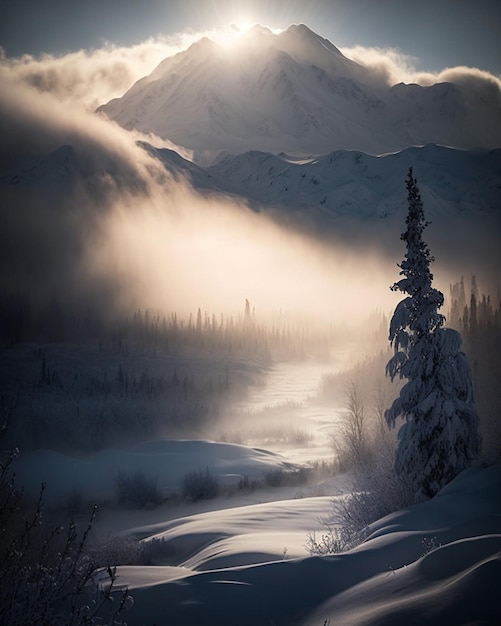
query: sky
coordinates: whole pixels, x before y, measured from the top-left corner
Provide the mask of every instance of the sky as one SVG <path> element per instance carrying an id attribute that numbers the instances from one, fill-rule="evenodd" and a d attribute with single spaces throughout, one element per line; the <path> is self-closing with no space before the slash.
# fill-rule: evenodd
<path id="1" fill-rule="evenodd" d="M 496 0 L 313 0 L 122 0 L 3 0 L 0 4 L 0 45 L 8 57 L 17 57 L 24 54 L 38 55 L 45 53 L 56 55 L 81 49 L 96 49 L 108 42 L 122 47 L 137 44 L 151 37 L 163 37 L 187 31 L 205 31 L 234 23 L 248 25 L 259 23 L 274 28 L 286 28 L 293 23 L 304 23 L 339 47 L 363 46 L 396 49 L 411 58 L 415 70 L 436 72 L 447 67 L 462 65 L 477 67 L 501 77 L 501 2 Z"/>

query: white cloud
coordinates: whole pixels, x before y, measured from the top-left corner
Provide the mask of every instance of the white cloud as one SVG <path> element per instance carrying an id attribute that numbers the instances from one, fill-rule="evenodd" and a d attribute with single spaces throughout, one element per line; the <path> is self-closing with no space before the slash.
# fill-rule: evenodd
<path id="1" fill-rule="evenodd" d="M 277 225 L 264 213 L 255 213 L 235 198 L 216 195 L 202 197 L 184 180 L 173 181 L 158 162 L 136 145 L 137 135 L 49 93 L 39 93 L 29 85 L 0 77 L 0 169 L 36 167 L 37 161 L 65 144 L 73 147 L 77 161 L 77 175 L 61 193 L 56 183 L 47 193 L 35 187 L 0 184 L 0 290 L 16 289 L 41 302 L 57 301 L 82 306 L 89 302 L 107 314 L 121 307 L 173 310 L 186 314 L 200 307 L 210 312 L 238 312 L 248 297 L 260 312 L 286 310 L 332 319 L 354 309 L 366 315 L 369 292 L 377 299 L 388 291 L 384 265 L 348 249 L 341 239 L 334 247 L 320 247 L 312 239 Z"/>
<path id="2" fill-rule="evenodd" d="M 125 301 L 143 306 L 217 310 L 233 306 L 239 309 L 247 296 L 260 308 L 301 307 L 304 303 L 329 315 L 366 312 L 368 302 L 379 302 L 389 283 L 386 266 L 348 249 L 342 239 L 323 251 L 309 239 L 280 229 L 262 214 L 254 214 L 233 199 L 219 197 L 203 198 L 182 181 L 173 183 L 159 165 L 136 145 L 137 133 L 131 133 L 89 112 L 97 104 L 119 94 L 166 56 L 184 48 L 201 35 L 192 33 L 168 41 L 153 40 L 128 48 L 105 47 L 94 51 L 81 51 L 58 57 L 0 59 L 0 168 L 12 167 L 17 159 L 45 155 L 65 144 L 72 145 L 84 165 L 93 173 L 56 204 L 32 192 L 5 187 L 2 204 L 3 228 L 0 234 L 0 286 L 7 278 L 32 293 L 34 288 L 68 298 L 68 294 L 84 295 L 86 283 L 90 293 L 105 293 L 106 307 Z M 498 89 L 499 81 L 490 74 L 469 68 L 450 68 L 437 75 L 414 72 L 414 60 L 396 51 L 358 49 L 351 51 L 351 56 L 375 69 L 377 78 L 386 82 L 451 80 L 476 82 L 487 89 Z"/>
<path id="3" fill-rule="evenodd" d="M 119 97 L 138 80 L 151 72 L 164 59 L 185 50 L 192 44 L 203 37 L 208 37 L 224 45 L 229 45 L 242 34 L 229 27 L 200 32 L 188 31 L 163 37 L 150 38 L 143 42 L 128 47 L 105 44 L 102 48 L 90 50 L 80 50 L 61 55 L 51 55 L 45 54 L 39 57 L 28 55 L 16 58 L 7 57 L 0 46 L 0 77 L 11 81 L 28 85 L 43 93 L 51 93 L 57 100 L 90 110 L 94 110 L 100 105 L 115 97 Z"/>
<path id="4" fill-rule="evenodd" d="M 400 82 L 412 82 L 408 79 L 415 74 L 415 64 L 419 60 L 394 48 L 387 48 L 355 46 L 351 47 L 341 48 L 342 53 L 349 58 L 370 69 L 374 73 L 375 78 L 391 85 Z"/>
<path id="5" fill-rule="evenodd" d="M 415 68 L 420 60 L 397 49 L 373 47 L 354 46 L 341 49 L 343 54 L 349 58 L 370 69 L 374 74 L 375 80 L 380 80 L 389 85 L 393 85 L 400 82 L 409 83 L 415 83 L 426 86 L 442 82 L 454 82 L 464 84 L 474 82 L 476 87 L 488 89 L 492 95 L 493 89 L 501 90 L 501 78 L 490 73 L 476 68 L 462 66 L 447 68 L 438 72 L 430 72 L 420 71 Z"/>
<path id="6" fill-rule="evenodd" d="M 475 68 L 462 66 L 447 68 L 441 71 L 437 76 L 436 82 L 455 82 L 453 83 L 468 85 L 484 92 L 484 97 L 501 97 L 501 79 L 486 71 Z"/>
<path id="7" fill-rule="evenodd" d="M 13 81 L 27 84 L 42 92 L 48 92 L 61 101 L 83 106 L 89 110 L 93 110 L 100 104 L 120 95 L 142 76 L 148 73 L 165 57 L 176 53 L 180 48 L 175 40 L 150 39 L 140 44 L 129 47 L 120 47 L 108 45 L 96 50 L 81 50 L 60 56 L 48 55 L 37 57 L 26 55 L 19 58 L 6 58 L 4 54 L 0 59 L 0 75 Z"/>
<path id="8" fill-rule="evenodd" d="M 201 32 L 190 31 L 165 37 L 151 38 L 138 44 L 127 47 L 108 44 L 99 49 L 74 51 L 63 55 L 45 55 L 38 57 L 27 55 L 17 58 L 7 58 L 0 47 L 0 77 L 15 83 L 25 84 L 42 93 L 49 93 L 59 101 L 90 111 L 113 98 L 120 96 L 140 78 L 148 74 L 164 59 L 186 49 L 204 35 L 226 46 L 240 34 L 230 27 Z M 475 81 L 477 86 L 483 86 L 488 89 L 501 88 L 501 79 L 487 72 L 475 68 L 463 67 L 448 68 L 436 73 L 415 70 L 419 60 L 396 49 L 356 46 L 341 49 L 346 56 L 369 68 L 374 73 L 374 79 L 391 85 L 401 82 L 429 85 L 439 82 L 452 81 L 461 83 Z"/>

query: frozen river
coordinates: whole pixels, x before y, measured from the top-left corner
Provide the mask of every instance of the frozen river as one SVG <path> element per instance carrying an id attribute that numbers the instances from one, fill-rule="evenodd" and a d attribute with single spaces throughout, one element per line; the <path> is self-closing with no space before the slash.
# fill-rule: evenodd
<path id="1" fill-rule="evenodd" d="M 347 363 L 352 350 L 346 348 L 328 362 L 309 361 L 303 362 L 277 362 L 272 365 L 262 383 L 250 387 L 246 400 L 235 407 L 236 430 L 242 431 L 242 443 L 261 446 L 273 451 L 282 453 L 295 462 L 302 463 L 320 459 L 333 460 L 333 450 L 330 438 L 335 431 L 335 423 L 338 415 L 343 406 L 343 388 L 339 390 L 338 399 L 334 402 L 322 402 L 318 394 L 324 376 L 341 371 Z"/>

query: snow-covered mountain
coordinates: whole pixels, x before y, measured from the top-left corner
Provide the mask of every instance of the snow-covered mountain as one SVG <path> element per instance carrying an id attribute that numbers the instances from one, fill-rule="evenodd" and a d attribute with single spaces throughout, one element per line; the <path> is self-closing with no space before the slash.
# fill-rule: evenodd
<path id="1" fill-rule="evenodd" d="M 255 208 L 279 208 L 290 214 L 302 214 L 320 223 L 326 218 L 345 216 L 357 218 L 383 218 L 391 216 L 405 208 L 403 183 L 409 166 L 413 166 L 429 216 L 492 215 L 500 212 L 501 182 L 501 149 L 471 151 L 459 150 L 431 144 L 376 157 L 359 151 L 336 151 L 324 156 L 299 159 L 283 153 L 278 155 L 253 150 L 239 155 L 223 155 L 215 164 L 204 167 L 185 159 L 173 150 L 156 148 L 144 142 L 140 146 L 158 160 L 174 179 L 187 179 L 194 188 L 203 193 L 221 193 L 241 198 Z M 103 174 L 101 168 L 91 169 L 71 146 L 63 146 L 44 157 L 38 158 L 24 168 L 2 179 L 4 183 L 62 196 L 79 180 L 94 189 Z M 113 177 L 112 168 L 108 168 L 107 175 Z"/>
<path id="2" fill-rule="evenodd" d="M 181 157 L 171 150 L 147 148 L 174 176 L 185 175 L 196 189 L 227 193 L 245 198 L 255 207 L 280 207 L 290 212 L 302 212 L 321 219 L 324 214 L 330 217 L 344 216 L 385 218 L 404 208 L 403 182 L 409 166 L 413 166 L 427 210 L 427 215 L 492 214 L 500 211 L 499 200 L 501 196 L 501 150 L 464 151 L 431 144 L 426 146 L 409 148 L 399 152 L 376 157 L 357 151 L 336 151 L 324 156 L 300 160 L 284 154 L 275 155 L 254 150 L 237 156 L 227 155 L 205 169 Z"/>
<path id="3" fill-rule="evenodd" d="M 374 154 L 400 150 L 411 145 L 435 143 L 470 149 L 481 147 L 491 149 L 501 146 L 501 100 L 497 92 L 488 97 L 472 84 L 440 83 L 426 88 L 415 84 L 386 85 L 367 69 L 344 56 L 331 42 L 319 36 L 303 25 L 295 25 L 280 34 L 274 34 L 266 28 L 255 26 L 227 49 L 205 37 L 185 51 L 166 59 L 149 75 L 138 81 L 124 95 L 102 106 L 99 110 L 123 126 L 157 134 L 197 153 L 242 152 L 257 150 L 274 153 L 323 154 L 342 149 L 355 149 Z"/>
<path id="4" fill-rule="evenodd" d="M 32 187 L 48 189 L 58 189 L 65 192 L 78 176 L 84 176 L 82 165 L 73 147 L 68 145 L 62 145 L 51 153 L 32 160 L 24 167 L 9 175 L 5 175 L 0 178 L 0 181 L 12 185 L 29 188 Z"/>

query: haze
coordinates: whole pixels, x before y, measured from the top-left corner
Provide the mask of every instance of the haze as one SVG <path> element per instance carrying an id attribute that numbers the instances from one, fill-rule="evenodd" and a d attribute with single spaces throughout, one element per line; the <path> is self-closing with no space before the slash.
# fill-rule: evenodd
<path id="1" fill-rule="evenodd" d="M 74 114 L 46 96 L 33 99 L 30 92 L 22 88 L 2 93 L 3 164 L 14 161 L 17 154 L 49 152 L 64 144 L 74 145 L 78 160 L 89 168 L 89 178 L 73 181 L 64 197 L 44 197 L 28 188 L 17 192 L 15 213 L 7 208 L 3 218 L 3 282 L 47 301 L 53 297 L 70 302 L 82 295 L 84 286 L 104 298 L 104 284 L 113 286 L 106 299 L 106 306 L 142 307 L 187 314 L 201 308 L 211 313 L 240 311 L 247 297 L 260 313 L 267 314 L 284 310 L 312 314 L 325 320 L 344 317 L 350 311 L 364 317 L 376 302 L 386 306 L 389 302 L 387 286 L 390 262 L 377 262 L 375 254 L 361 259 L 357 250 L 351 251 L 340 241 L 330 246 L 316 244 L 312 238 L 293 231 L 225 196 L 205 198 L 193 191 L 187 181 L 170 179 L 157 163 L 133 142 L 138 137 L 82 111 Z M 115 178 L 98 172 L 112 166 Z M 4 190 L 6 200 L 14 191 Z"/>
<path id="2" fill-rule="evenodd" d="M 421 2 L 270 1 L 34 2 L 23 0 L 0 7 L 0 205 L 0 408 L 7 423 L 0 423 L 0 616 L 9 624 L 85 622 L 230 626 L 403 623 L 411 613 L 430 624 L 498 623 L 501 501 L 500 304 L 501 85 L 496 24 L 500 3 Z M 440 294 L 429 288 L 428 260 L 422 240 L 408 247 L 411 268 L 404 264 L 409 299 L 389 289 L 400 277 L 408 203 L 405 182 L 417 191 L 408 167 L 413 166 L 428 220 L 424 238 L 435 256 L 433 285 L 445 293 L 449 328 L 411 335 L 440 325 Z M 389 364 L 410 383 L 387 377 L 389 314 L 399 350 Z M 416 449 L 424 460 L 418 473 L 414 463 Z M 388 415 L 405 426 L 388 429 Z"/>
<path id="3" fill-rule="evenodd" d="M 379 236 L 370 238 L 364 224 L 338 223 L 328 238 L 306 224 L 299 226 L 272 212 L 249 210 L 242 201 L 220 196 L 205 197 L 193 191 L 187 181 L 170 179 L 159 163 L 134 144 L 139 138 L 159 146 L 172 147 L 189 158 L 190 153 L 162 139 L 126 131 L 95 116 L 93 108 L 114 94 L 119 95 L 131 82 L 148 71 L 164 56 L 195 40 L 197 33 L 162 41 L 151 41 L 128 48 L 106 47 L 100 50 L 39 58 L 3 59 L 1 67 L 2 146 L 0 165 L 6 178 L 34 160 L 69 144 L 77 178 L 69 178 L 64 194 L 39 193 L 29 185 L 21 190 L 4 185 L 3 283 L 49 301 L 54 296 L 69 302 L 85 293 L 109 311 L 142 307 L 188 314 L 200 307 L 210 313 L 240 310 L 247 297 L 262 314 L 286 309 L 327 320 L 360 319 L 373 309 L 390 310 L 394 299 L 387 286 L 393 282 L 401 252 L 398 236 L 403 226 L 395 221 L 378 225 Z M 435 251 L 442 264 L 437 269 L 442 286 L 471 270 L 471 260 L 476 258 L 477 270 L 493 264 L 491 255 L 472 247 L 467 259 L 458 259 L 454 247 Z M 413 71 L 394 54 L 357 51 L 356 58 L 374 70 L 376 79 L 384 83 L 397 81 L 399 71 L 408 79 Z M 474 80 L 488 94 L 500 88 L 496 77 L 482 71 L 457 68 L 449 71 L 460 81 Z M 432 239 L 448 247 L 449 236 L 442 237 L 439 222 L 431 232 Z M 425 85 L 443 77 L 420 76 Z M 221 30 L 218 37 L 229 46 L 227 31 Z M 15 194 L 16 213 L 7 207 Z"/>

